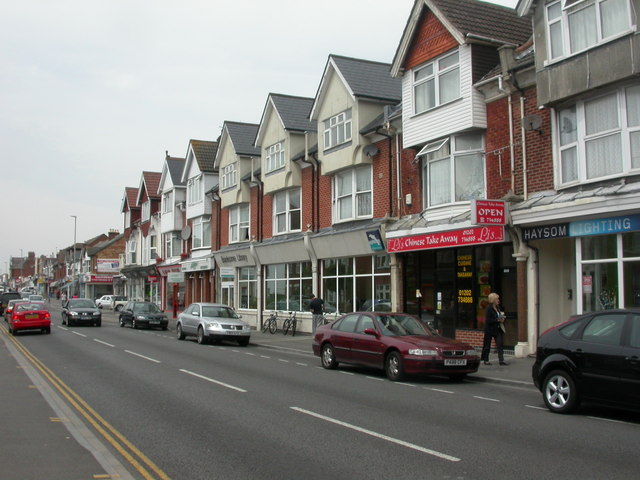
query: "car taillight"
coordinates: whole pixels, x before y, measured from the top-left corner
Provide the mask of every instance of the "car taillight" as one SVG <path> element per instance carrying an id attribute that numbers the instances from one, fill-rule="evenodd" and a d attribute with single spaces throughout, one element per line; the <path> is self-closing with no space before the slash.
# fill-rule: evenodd
<path id="1" fill-rule="evenodd" d="M 12 320 L 16 321 L 19 320 L 19 317 L 17 313 L 13 313 L 12 316 Z"/>
<path id="2" fill-rule="evenodd" d="M 45 312 L 44 318 L 46 319 L 50 319 L 50 314 L 49 312 Z"/>

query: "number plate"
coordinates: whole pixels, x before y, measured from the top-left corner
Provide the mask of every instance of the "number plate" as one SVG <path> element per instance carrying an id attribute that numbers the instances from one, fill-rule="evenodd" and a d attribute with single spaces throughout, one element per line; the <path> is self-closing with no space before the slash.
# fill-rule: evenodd
<path id="1" fill-rule="evenodd" d="M 467 360 L 465 359 L 445 359 L 444 361 L 444 365 L 447 366 L 466 366 L 467 364 Z"/>
<path id="2" fill-rule="evenodd" d="M 242 332 L 243 331 L 233 330 L 228 330 L 227 333 L 229 335 L 240 335 Z"/>
<path id="3" fill-rule="evenodd" d="M 38 314 L 27 314 L 26 316 L 25 314 L 25 319 L 31 320 L 40 318 Z"/>
<path id="4" fill-rule="evenodd" d="M 156 320 L 152 320 L 148 322 L 151 324 L 160 324 L 160 321 Z"/>

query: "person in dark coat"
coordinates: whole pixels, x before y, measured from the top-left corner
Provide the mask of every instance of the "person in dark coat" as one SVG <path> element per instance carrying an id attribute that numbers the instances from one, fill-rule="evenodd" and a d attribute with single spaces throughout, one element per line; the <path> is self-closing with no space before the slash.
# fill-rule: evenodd
<path id="1" fill-rule="evenodd" d="M 493 292 L 488 295 L 488 300 L 489 304 L 485 312 L 484 340 L 481 359 L 485 365 L 492 365 L 489 361 L 489 356 L 492 338 L 495 340 L 500 365 L 509 365 L 504 359 L 503 348 L 503 340 L 504 334 L 503 327 L 505 316 L 499 305 L 500 303 L 500 298 L 498 294 Z"/>

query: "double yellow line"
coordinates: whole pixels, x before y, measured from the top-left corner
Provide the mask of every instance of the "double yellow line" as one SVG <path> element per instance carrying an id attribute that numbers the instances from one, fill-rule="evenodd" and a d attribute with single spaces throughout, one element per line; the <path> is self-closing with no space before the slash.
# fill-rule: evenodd
<path id="1" fill-rule="evenodd" d="M 153 462 L 94 410 L 76 393 L 61 380 L 20 342 L 8 333 L 4 325 L 0 325 L 0 329 L 11 341 L 14 345 L 24 356 L 68 402 L 114 449 L 122 455 L 145 480 L 171 480 L 168 476 Z"/>

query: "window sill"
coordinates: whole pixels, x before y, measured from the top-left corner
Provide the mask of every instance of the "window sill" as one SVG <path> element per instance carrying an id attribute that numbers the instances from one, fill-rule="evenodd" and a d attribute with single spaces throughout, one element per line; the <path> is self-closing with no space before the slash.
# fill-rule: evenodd
<path id="1" fill-rule="evenodd" d="M 460 97 L 445 103 L 438 105 L 427 110 L 422 111 L 417 113 L 413 113 L 410 117 L 412 119 L 426 115 L 447 107 L 462 101 L 465 98 L 461 96 Z"/>

